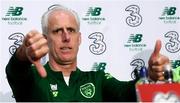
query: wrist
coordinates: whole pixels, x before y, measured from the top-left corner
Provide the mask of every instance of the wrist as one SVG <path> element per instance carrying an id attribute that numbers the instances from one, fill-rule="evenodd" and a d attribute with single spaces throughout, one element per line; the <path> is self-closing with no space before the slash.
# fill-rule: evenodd
<path id="1" fill-rule="evenodd" d="M 24 45 L 22 45 L 16 50 L 15 55 L 15 57 L 20 61 L 25 62 L 29 62 L 29 61 L 26 55 L 26 49 Z"/>

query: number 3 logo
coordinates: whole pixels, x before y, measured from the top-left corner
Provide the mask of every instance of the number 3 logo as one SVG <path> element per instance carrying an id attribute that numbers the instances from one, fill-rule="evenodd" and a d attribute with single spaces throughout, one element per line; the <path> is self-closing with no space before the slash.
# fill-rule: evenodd
<path id="1" fill-rule="evenodd" d="M 139 26 L 142 22 L 142 16 L 138 13 L 140 13 L 140 8 L 136 5 L 132 5 L 128 6 L 125 10 L 126 11 L 130 11 L 131 13 L 129 14 L 131 15 L 126 18 L 126 22 L 129 26 L 134 27 L 135 27 Z"/>
<path id="2" fill-rule="evenodd" d="M 96 33 L 92 33 L 91 36 L 90 34 L 88 38 L 90 39 L 94 39 L 93 44 L 90 45 L 89 48 L 92 53 L 96 55 L 99 55 L 105 52 L 106 48 L 106 45 L 104 41 L 103 42 L 104 38 L 103 34 L 99 32 L 94 32 Z"/>
<path id="3" fill-rule="evenodd" d="M 22 44 L 24 37 L 25 36 L 21 33 L 14 33 L 7 38 L 10 40 L 14 40 L 14 44 L 9 47 L 9 51 L 11 55 L 13 55 L 18 47 Z"/>
<path id="4" fill-rule="evenodd" d="M 165 47 L 167 51 L 169 51 L 171 53 L 175 53 L 179 51 L 180 49 L 180 41 L 178 40 L 179 38 L 179 36 L 177 32 L 175 31 L 171 31 L 167 33 L 166 32 L 165 37 L 170 38 L 168 43 L 166 43 Z"/>
<path id="5" fill-rule="evenodd" d="M 134 68 L 131 74 L 131 78 L 134 79 L 138 78 L 139 76 L 140 69 L 145 66 L 145 62 L 141 59 L 136 59 L 134 60 L 129 64 L 134 67 Z"/>

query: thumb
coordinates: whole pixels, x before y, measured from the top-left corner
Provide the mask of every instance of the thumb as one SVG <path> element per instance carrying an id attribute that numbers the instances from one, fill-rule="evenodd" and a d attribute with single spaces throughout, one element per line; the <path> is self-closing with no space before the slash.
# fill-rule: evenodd
<path id="1" fill-rule="evenodd" d="M 43 66 L 40 62 L 40 59 L 35 61 L 34 60 L 33 61 L 31 57 L 27 55 L 27 51 L 26 50 L 26 54 L 31 63 L 33 63 L 35 66 L 39 74 L 42 78 L 44 78 L 48 75 L 47 74 L 44 67 Z"/>
<path id="2" fill-rule="evenodd" d="M 26 55 L 30 62 L 33 63 L 37 70 L 39 74 L 42 78 L 45 78 L 47 75 L 46 71 L 42 64 L 40 63 L 40 59 L 36 60 L 33 60 L 32 57 L 31 58 L 28 54 L 28 49 L 26 49 Z"/>
<path id="3" fill-rule="evenodd" d="M 35 66 L 39 74 L 42 78 L 45 78 L 47 75 L 46 71 L 42 64 L 41 65 L 40 60 L 36 60 L 38 61 L 33 61 L 33 63 Z"/>
<path id="4" fill-rule="evenodd" d="M 158 57 L 159 56 L 162 44 L 161 45 L 161 40 L 157 40 L 155 46 L 152 56 L 154 57 Z"/>

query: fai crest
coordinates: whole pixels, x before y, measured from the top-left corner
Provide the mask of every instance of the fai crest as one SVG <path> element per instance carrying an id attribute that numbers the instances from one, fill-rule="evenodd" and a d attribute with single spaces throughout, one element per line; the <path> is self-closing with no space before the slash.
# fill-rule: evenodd
<path id="1" fill-rule="evenodd" d="M 86 98 L 92 98 L 94 96 L 95 92 L 95 87 L 93 83 L 87 83 L 85 84 L 80 86 L 80 93 Z"/>

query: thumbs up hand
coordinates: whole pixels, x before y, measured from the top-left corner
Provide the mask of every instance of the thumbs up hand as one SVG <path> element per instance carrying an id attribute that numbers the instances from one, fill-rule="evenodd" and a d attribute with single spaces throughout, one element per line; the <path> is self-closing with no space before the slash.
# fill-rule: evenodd
<path id="1" fill-rule="evenodd" d="M 40 59 L 48 53 L 49 49 L 48 47 L 46 38 L 41 34 L 38 31 L 34 30 L 32 31 L 30 31 L 26 36 L 21 47 L 18 49 L 16 54 L 18 59 L 22 61 L 29 61 L 34 64 L 37 69 L 38 72 L 40 76 L 44 78 L 45 76 L 46 78 L 47 74 L 43 66 L 40 62 Z"/>
<path id="2" fill-rule="evenodd" d="M 160 81 L 165 79 L 164 76 L 164 70 L 165 64 L 166 66 L 169 62 L 169 61 L 168 57 L 164 56 L 165 55 L 160 54 L 160 52 L 162 45 L 160 40 L 157 40 L 155 46 L 154 50 L 150 57 L 148 64 L 149 64 L 148 72 L 150 79 L 154 80 L 155 81 L 161 80 Z"/>

